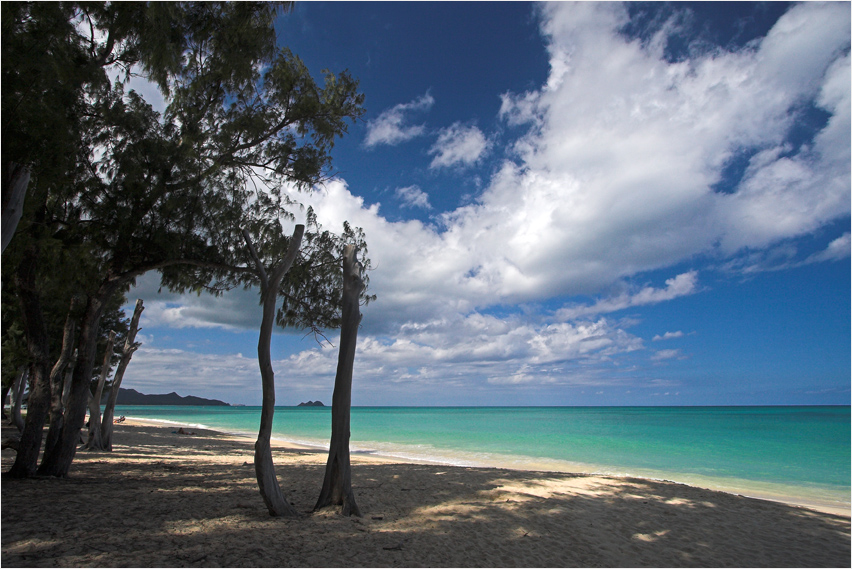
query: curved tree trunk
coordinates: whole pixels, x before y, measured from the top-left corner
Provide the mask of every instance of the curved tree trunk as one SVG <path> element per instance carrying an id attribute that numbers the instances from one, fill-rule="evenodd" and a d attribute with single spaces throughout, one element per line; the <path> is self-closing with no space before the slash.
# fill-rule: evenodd
<path id="1" fill-rule="evenodd" d="M 343 261 L 343 296 L 340 347 L 332 403 L 332 425 L 330 446 L 324 480 L 320 495 L 314 510 L 333 505 L 342 505 L 341 513 L 346 516 L 353 515 L 360 517 L 361 513 L 351 487 L 351 468 L 349 444 L 350 434 L 351 390 L 358 329 L 361 318 L 359 307 L 359 298 L 364 286 L 360 273 L 360 267 L 356 260 L 356 248 L 349 244 L 344 250 Z"/>
<path id="2" fill-rule="evenodd" d="M 134 353 L 140 345 L 135 343 L 135 339 L 141 314 L 144 309 L 142 299 L 137 299 L 129 330 L 126 339 L 121 358 L 114 375 L 108 399 L 104 411 L 101 426 L 101 443 L 105 450 L 112 451 L 112 439 L 114 410 L 120 385 L 125 371 Z"/>
<path id="3" fill-rule="evenodd" d="M 87 450 L 104 450 L 101 435 L 101 415 L 100 404 L 107 375 L 109 374 L 109 367 L 113 354 L 116 332 L 111 329 L 108 339 L 105 351 L 104 360 L 95 393 L 89 400 L 89 427 L 87 441 L 84 447 Z"/>
<path id="4" fill-rule="evenodd" d="M 280 264 L 271 268 L 271 275 L 267 274 L 247 231 L 243 229 L 243 235 L 248 249 L 254 261 L 261 284 L 261 294 L 263 313 L 258 343 L 258 358 L 262 382 L 262 406 L 259 432 L 255 447 L 254 464 L 260 493 L 271 516 L 298 517 L 298 513 L 282 494 L 275 472 L 270 443 L 275 400 L 274 373 L 271 362 L 270 343 L 275 314 L 275 309 L 280 283 L 294 261 L 299 250 L 304 230 L 304 225 L 297 225 L 284 258 Z"/>

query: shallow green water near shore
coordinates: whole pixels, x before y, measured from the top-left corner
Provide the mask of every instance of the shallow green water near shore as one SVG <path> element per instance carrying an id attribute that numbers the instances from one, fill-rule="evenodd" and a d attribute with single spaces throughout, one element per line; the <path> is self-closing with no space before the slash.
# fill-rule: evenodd
<path id="1" fill-rule="evenodd" d="M 351 409 L 352 452 L 374 453 L 414 460 L 459 465 L 590 472 L 660 478 L 752 495 L 761 495 L 845 507 L 850 503 L 850 406 L 790 406 L 784 407 L 476 407 L 433 408 L 429 407 L 358 407 Z M 116 414 L 210 428 L 235 433 L 255 434 L 259 423 L 259 407 L 119 406 Z M 330 429 L 330 408 L 282 407 L 275 409 L 274 438 L 320 446 L 327 445 Z"/>

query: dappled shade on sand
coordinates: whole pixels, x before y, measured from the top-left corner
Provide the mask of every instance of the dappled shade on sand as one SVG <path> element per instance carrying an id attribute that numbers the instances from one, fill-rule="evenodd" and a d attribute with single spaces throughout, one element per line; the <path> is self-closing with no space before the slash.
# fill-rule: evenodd
<path id="1" fill-rule="evenodd" d="M 113 453 L 87 453 L 78 459 L 69 479 L 17 480 L 2 478 L 2 565 L 7 566 L 682 566 L 847 566 L 850 558 L 849 517 L 665 482 L 637 479 L 399 463 L 366 454 L 353 453 L 352 485 L 364 518 L 347 518 L 330 511 L 310 512 L 322 481 L 326 452 L 304 448 L 274 446 L 273 452 L 284 494 L 304 516 L 295 520 L 270 518 L 257 492 L 252 463 L 252 441 L 201 430 L 193 437 L 176 436 L 169 427 L 138 426 L 117 424 Z M 91 532 L 92 496 L 109 519 L 109 529 Z M 3 467 L 6 471 L 15 453 L 3 450 Z"/>

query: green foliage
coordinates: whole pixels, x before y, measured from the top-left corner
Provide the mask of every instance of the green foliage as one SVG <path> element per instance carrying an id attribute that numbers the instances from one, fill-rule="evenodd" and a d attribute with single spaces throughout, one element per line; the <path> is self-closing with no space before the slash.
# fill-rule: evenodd
<path id="1" fill-rule="evenodd" d="M 27 348 L 20 307 L 16 297 L 14 280 L 4 275 L 2 303 L 2 381 L 4 386 L 13 380 L 19 368 L 30 364 L 30 358 Z M 44 313 L 50 341 L 49 347 L 52 360 L 56 360 L 62 347 L 63 329 L 70 305 L 64 303 L 72 293 L 63 279 L 45 277 L 40 279 Z M 112 299 L 106 309 L 99 330 L 96 357 L 97 365 L 93 373 L 93 378 L 97 378 L 102 364 L 109 331 L 114 330 L 118 333 L 110 367 L 116 365 L 129 327 L 129 320 L 121 309 L 122 305 L 126 303 L 126 295 L 120 294 Z M 76 312 L 71 314 L 72 319 L 79 321 L 82 314 L 82 307 L 77 307 Z"/>
<path id="2" fill-rule="evenodd" d="M 71 4 L 39 2 L 4 2 L 2 6 L 2 159 L 5 169 L 10 161 L 32 166 L 36 176 L 47 170 L 60 171 L 70 167 L 76 156 L 75 148 L 79 137 L 78 120 L 85 107 L 82 86 L 102 81 L 89 59 L 84 44 L 78 40 L 74 24 L 76 8 Z"/>
<path id="3" fill-rule="evenodd" d="M 281 220 L 292 218 L 287 188 L 309 189 L 331 175 L 331 151 L 335 141 L 363 112 L 358 82 L 347 73 L 326 72 L 320 86 L 297 56 L 277 47 L 273 21 L 280 8 L 289 9 L 290 3 L 240 2 L 119 3 L 21 2 L 2 4 L 2 87 L 3 169 L 13 162 L 31 166 L 33 173 L 18 234 L 3 253 L 4 267 L 15 267 L 27 251 L 37 251 L 44 309 L 53 344 L 57 343 L 71 297 L 117 290 L 101 326 L 102 336 L 122 323 L 116 312 L 122 294 L 139 274 L 159 269 L 164 286 L 176 291 L 219 292 L 229 287 L 254 284 L 240 231 L 249 228 L 265 259 L 274 260 L 285 252 L 288 238 L 282 233 Z M 280 290 L 287 300 L 279 315 L 279 324 L 319 330 L 339 322 L 339 259 L 344 243 L 355 242 L 365 256 L 364 234 L 345 225 L 340 236 L 320 229 L 312 215 L 302 254 Z M 158 84 L 168 104 L 161 114 L 125 85 L 132 74 L 139 74 Z M 6 325 L 6 315 L 17 313 L 3 297 L 4 340 L 15 341 L 13 319 Z"/>
<path id="4" fill-rule="evenodd" d="M 343 250 L 346 245 L 353 244 L 357 248 L 362 278 L 365 284 L 369 283 L 368 272 L 371 268 L 364 232 L 359 228 L 353 228 L 345 221 L 342 234 L 335 234 L 321 228 L 309 208 L 306 230 L 299 256 L 282 283 L 280 294 L 284 299 L 275 321 L 279 326 L 310 330 L 315 336 L 322 335 L 322 329 L 339 328 L 341 323 L 342 294 L 343 284 L 342 262 Z M 376 297 L 366 294 L 366 288 L 361 294 L 361 301 L 366 305 Z"/>

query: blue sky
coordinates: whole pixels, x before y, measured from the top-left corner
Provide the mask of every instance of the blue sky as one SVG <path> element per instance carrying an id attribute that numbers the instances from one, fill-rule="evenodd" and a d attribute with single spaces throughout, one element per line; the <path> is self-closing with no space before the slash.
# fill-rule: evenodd
<path id="1" fill-rule="evenodd" d="M 641 405 L 850 404 L 850 4 L 770 3 L 439 3 L 303 2 L 277 21 L 279 41 L 297 53 L 314 73 L 347 69 L 360 80 L 367 113 L 333 149 L 335 178 L 312 193 L 293 196 L 315 208 L 324 227 L 336 229 L 346 220 L 365 229 L 372 263 L 371 290 L 379 299 L 364 309 L 353 386 L 354 405 Z M 234 291 L 220 298 L 157 294 L 157 275 L 145 275 L 129 295 L 145 299 L 140 348 L 126 374 L 124 385 L 150 394 L 174 391 L 247 404 L 260 403 L 260 380 L 255 357 L 260 310 L 256 291 Z M 324 346 L 296 331 L 282 331 L 272 339 L 278 405 L 331 399 L 337 352 L 335 332 Z M 157 107 L 159 97 L 141 80 L 135 86 Z"/>

